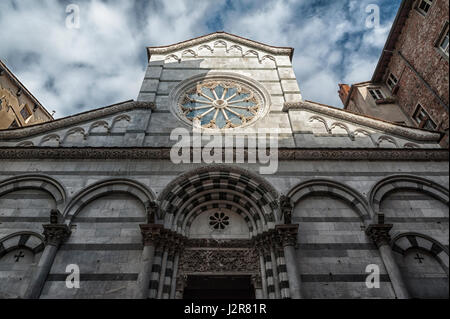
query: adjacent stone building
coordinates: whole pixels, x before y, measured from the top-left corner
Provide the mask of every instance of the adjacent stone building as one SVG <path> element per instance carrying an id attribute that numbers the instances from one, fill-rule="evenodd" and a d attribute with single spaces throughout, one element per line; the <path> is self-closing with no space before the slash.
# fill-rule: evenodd
<path id="1" fill-rule="evenodd" d="M 198 298 L 448 298 L 448 218 L 449 184 L 448 151 L 440 147 L 441 133 L 402 125 L 303 100 L 292 65 L 293 48 L 274 47 L 222 32 L 218 32 L 173 45 L 148 48 L 149 64 L 137 101 L 129 101 L 29 127 L 0 131 L 0 291 L 5 298 L 147 298 L 155 299 Z M 366 285 L 367 275 L 379 271 L 372 285 Z M 79 287 L 69 279 L 76 279 L 77 269 L 81 273 Z M 217 143 L 226 136 L 228 145 Z M 202 132 L 203 140 L 194 139 Z"/>
<path id="2" fill-rule="evenodd" d="M 0 59 L 0 129 L 12 129 L 50 121 L 54 120 L 52 116 L 15 76 Z"/>
<path id="3" fill-rule="evenodd" d="M 344 104 L 345 109 L 362 114 L 410 126 L 414 126 L 431 130 L 438 130 L 446 133 L 441 145 L 448 147 L 449 117 L 449 0 L 403 0 L 373 76 L 370 81 L 349 86 L 345 84 L 340 84 L 339 94 Z"/>

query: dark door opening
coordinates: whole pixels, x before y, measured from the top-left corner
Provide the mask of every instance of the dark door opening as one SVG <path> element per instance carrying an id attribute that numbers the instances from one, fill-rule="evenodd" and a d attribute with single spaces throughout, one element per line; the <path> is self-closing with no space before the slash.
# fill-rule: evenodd
<path id="1" fill-rule="evenodd" d="M 255 299 L 255 291 L 252 284 L 250 276 L 188 276 L 187 284 L 183 296 L 184 299 L 205 299 L 209 300 L 214 299 L 233 299 L 244 300 Z"/>

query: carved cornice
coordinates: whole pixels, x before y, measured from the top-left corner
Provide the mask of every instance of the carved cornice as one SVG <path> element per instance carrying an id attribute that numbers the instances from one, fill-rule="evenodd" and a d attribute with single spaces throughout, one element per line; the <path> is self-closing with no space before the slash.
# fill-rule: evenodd
<path id="1" fill-rule="evenodd" d="M 332 117 L 351 122 L 354 124 L 362 125 L 388 133 L 400 136 L 417 141 L 439 142 L 442 134 L 413 128 L 405 127 L 377 119 L 361 115 L 333 107 L 304 101 L 305 102 L 288 102 L 284 104 L 283 111 L 296 110 L 307 110 L 327 115 Z"/>
<path id="2" fill-rule="evenodd" d="M 47 225 L 43 225 L 44 230 L 45 244 L 48 245 L 52 245 L 58 247 L 70 236 L 71 232 L 68 226 L 63 224 L 45 224 Z"/>
<path id="3" fill-rule="evenodd" d="M 2 147 L 0 150 L 0 159 L 4 160 L 29 159 L 49 159 L 72 160 L 88 159 L 105 160 L 111 159 L 122 160 L 134 159 L 143 160 L 149 160 L 153 159 L 164 160 L 170 160 L 170 148 L 150 148 L 144 147 L 140 148 L 106 147 L 93 147 L 71 148 L 57 147 L 53 148 L 47 147 Z M 278 151 L 278 160 L 346 160 L 350 161 L 357 160 L 380 161 L 388 160 L 401 161 L 449 161 L 449 155 L 448 149 L 391 149 L 369 148 L 326 148 L 302 149 L 280 148 Z M 247 158 L 245 151 L 245 158 Z"/>
<path id="4" fill-rule="evenodd" d="M 380 247 L 384 245 L 389 245 L 390 243 L 391 238 L 389 233 L 393 226 L 392 224 L 372 224 L 372 225 L 367 226 L 366 233 L 378 247 Z"/>
<path id="5" fill-rule="evenodd" d="M 0 131 L 0 140 L 15 139 L 25 138 L 28 137 L 45 132 L 68 127 L 99 118 L 135 109 L 146 109 L 155 110 L 156 108 L 154 103 L 130 101 L 125 102 L 86 112 L 60 119 L 53 121 L 18 129 L 6 130 Z"/>
<path id="6" fill-rule="evenodd" d="M 225 240 L 205 239 L 190 239 L 186 241 L 186 247 L 193 248 L 252 248 L 253 244 L 251 240 Z"/>
<path id="7" fill-rule="evenodd" d="M 297 238 L 299 227 L 298 223 L 297 225 L 277 225 L 276 227 L 276 231 L 278 236 L 279 244 L 284 247 L 291 246 L 295 247 L 297 244 Z"/>
<path id="8" fill-rule="evenodd" d="M 159 47 L 149 47 L 147 48 L 149 60 L 151 55 L 156 54 L 162 55 L 169 54 L 173 52 L 212 41 L 220 39 L 227 40 L 250 47 L 255 49 L 260 50 L 276 55 L 287 55 L 292 59 L 294 49 L 287 47 L 277 47 L 271 46 L 261 43 L 224 32 L 217 32 L 182 42 L 171 45 Z"/>

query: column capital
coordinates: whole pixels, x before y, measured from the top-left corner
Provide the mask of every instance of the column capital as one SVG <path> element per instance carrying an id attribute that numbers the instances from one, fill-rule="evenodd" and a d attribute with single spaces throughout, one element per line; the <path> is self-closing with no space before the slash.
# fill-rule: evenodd
<path id="1" fill-rule="evenodd" d="M 157 246 L 159 243 L 161 239 L 164 226 L 160 224 L 142 224 L 138 226 L 140 226 L 141 232 L 143 239 L 143 244 L 146 246 Z"/>
<path id="2" fill-rule="evenodd" d="M 375 244 L 379 247 L 390 244 L 391 238 L 389 233 L 393 226 L 392 224 L 372 224 L 367 227 L 366 232 L 367 236 L 369 236 Z"/>
<path id="3" fill-rule="evenodd" d="M 45 244 L 48 245 L 52 245 L 57 247 L 61 244 L 70 236 L 71 232 L 68 226 L 64 224 L 44 224 L 43 226 L 44 230 Z"/>
<path id="4" fill-rule="evenodd" d="M 299 228 L 299 224 L 289 224 L 287 225 L 278 225 L 276 226 L 276 230 L 278 237 L 279 243 L 284 247 L 291 246 L 295 247 L 297 244 L 297 237 Z"/>

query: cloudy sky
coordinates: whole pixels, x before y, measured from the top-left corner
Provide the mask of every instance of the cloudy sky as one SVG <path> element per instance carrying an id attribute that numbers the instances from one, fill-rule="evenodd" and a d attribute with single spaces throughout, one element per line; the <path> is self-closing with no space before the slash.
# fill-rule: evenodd
<path id="1" fill-rule="evenodd" d="M 146 46 L 167 45 L 216 31 L 222 30 L 275 46 L 290 46 L 295 48 L 294 67 L 304 98 L 326 104 L 342 107 L 337 94 L 337 83 L 353 83 L 370 79 L 400 4 L 401 0 L 151 0 L 79 0 L 0 0 L 0 57 L 48 110 L 56 110 L 56 118 L 130 99 L 136 99 L 142 82 L 146 65 Z M 80 8 L 80 29 L 66 28 L 66 7 L 74 3 Z M 376 5 L 380 11 L 380 26 L 369 29 L 366 24 L 367 17 L 371 14 L 369 5 Z"/>

